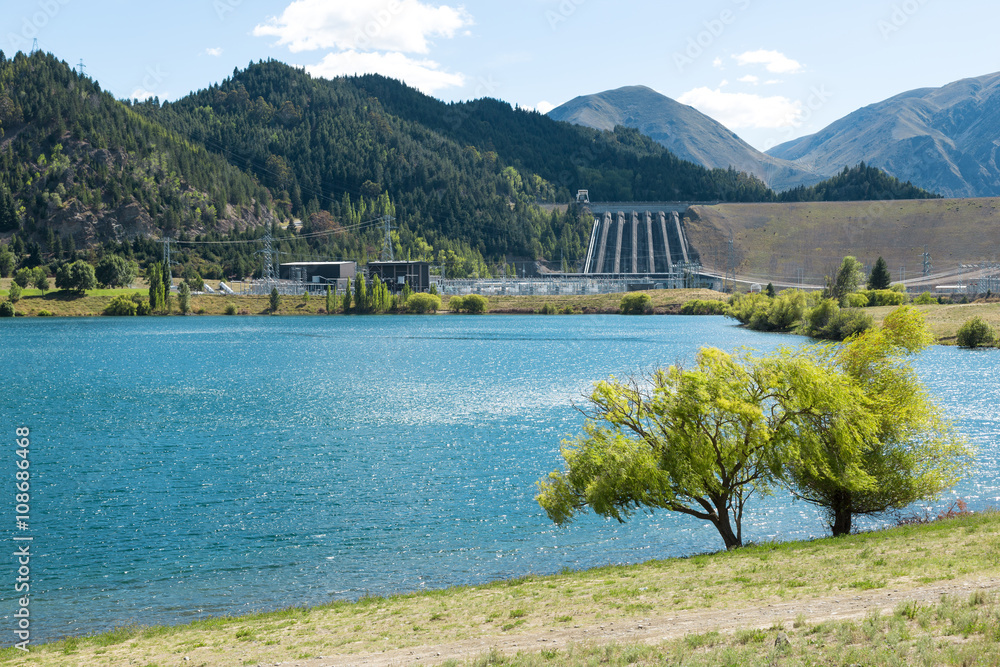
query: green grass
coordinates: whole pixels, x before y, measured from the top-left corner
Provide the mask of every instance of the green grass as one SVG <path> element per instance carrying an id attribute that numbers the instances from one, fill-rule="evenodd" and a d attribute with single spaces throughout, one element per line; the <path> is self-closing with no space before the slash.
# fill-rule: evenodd
<path id="1" fill-rule="evenodd" d="M 653 616 L 740 609 L 838 595 L 849 597 L 887 588 L 898 591 L 927 582 L 1000 575 L 1000 514 L 986 513 L 947 521 L 912 525 L 879 532 L 801 542 L 760 544 L 733 551 L 630 565 L 618 565 L 546 576 L 529 576 L 483 585 L 385 597 L 368 596 L 355 603 L 340 601 L 309 609 L 295 608 L 231 618 L 211 618 L 180 626 L 129 626 L 91 637 L 77 637 L 34 648 L 30 656 L 0 651 L 0 664 L 60 666 L 67 665 L 174 664 L 190 653 L 191 663 L 227 667 L 252 658 L 251 664 L 285 663 L 304 653 L 327 656 L 330 664 L 349 661 L 345 656 L 476 639 L 563 630 L 569 627 L 617 626 Z M 646 647 L 612 646 L 576 647 L 577 654 L 560 648 L 555 658 L 532 653 L 503 664 L 543 664 L 531 660 L 564 660 L 555 664 L 596 664 L 606 657 L 610 664 L 658 664 L 683 659 L 685 664 L 719 664 L 734 659 L 749 665 L 768 658 L 774 639 L 751 626 L 736 634 L 694 636 L 639 655 Z M 868 633 L 887 633 L 887 617 L 850 625 L 824 625 L 821 634 L 803 618 L 788 619 L 785 630 L 792 639 L 791 657 L 817 632 L 823 646 L 837 644 L 830 663 L 881 660 L 882 652 L 854 654 Z M 935 611 L 912 603 L 898 612 L 913 635 L 922 622 L 928 626 L 918 632 L 932 636 L 946 625 L 970 641 L 1000 641 L 981 614 L 952 600 L 947 609 Z M 995 600 L 984 598 L 979 608 L 995 614 Z M 926 653 L 936 659 L 944 653 Z"/>

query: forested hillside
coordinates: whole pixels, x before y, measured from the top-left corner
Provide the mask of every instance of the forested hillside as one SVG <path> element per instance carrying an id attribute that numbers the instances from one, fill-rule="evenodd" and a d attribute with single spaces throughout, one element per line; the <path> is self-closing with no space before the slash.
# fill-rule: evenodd
<path id="1" fill-rule="evenodd" d="M 255 63 L 225 81 L 172 103 L 119 101 L 48 53 L 18 54 L 10 61 L 0 52 L 0 231 L 17 257 L 16 266 L 56 265 L 84 254 L 93 263 L 110 253 L 146 262 L 159 256 L 157 240 L 168 235 L 183 242 L 174 258 L 206 277 L 244 276 L 260 270 L 254 241 L 271 229 L 283 259 L 368 259 L 378 255 L 382 244 L 381 215 L 394 216 L 393 246 L 397 257 L 431 260 L 456 277 L 495 273 L 513 258 L 566 260 L 568 269 L 584 254 L 591 225 L 578 208 L 542 210 L 541 203 L 565 203 L 581 188 L 589 189 L 592 200 L 717 200 L 735 202 L 774 202 L 778 197 L 755 178 L 732 170 L 709 170 L 679 159 L 634 129 L 595 130 L 563 123 L 491 98 L 448 105 L 380 75 L 316 80 L 303 71 L 274 61 Z M 867 167 L 811 189 L 790 193 L 797 201 L 852 196 L 918 196 Z"/>
<path id="2" fill-rule="evenodd" d="M 794 188 L 780 194 L 777 199 L 782 202 L 855 201 L 921 199 L 937 198 L 941 196 L 912 185 L 909 181 L 905 183 L 881 170 L 863 162 L 852 168 L 845 167 L 841 173 L 813 186 Z"/>

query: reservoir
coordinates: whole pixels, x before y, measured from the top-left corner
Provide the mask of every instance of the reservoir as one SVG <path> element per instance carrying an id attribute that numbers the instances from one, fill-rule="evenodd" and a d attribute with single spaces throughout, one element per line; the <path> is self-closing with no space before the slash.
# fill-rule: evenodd
<path id="1" fill-rule="evenodd" d="M 0 344 L 4 383 L 0 401 L 6 456 L 1 462 L 8 508 L 4 536 L 13 554 L 15 428 L 31 429 L 32 642 L 133 624 L 179 623 L 202 617 L 430 589 L 614 563 L 628 563 L 722 549 L 721 540 L 712 525 L 671 513 L 639 514 L 623 525 L 588 514 L 567 528 L 554 527 L 534 501 L 536 480 L 561 465 L 559 441 L 580 431 L 585 395 L 595 380 L 643 374 L 660 365 L 692 362 L 700 345 L 765 350 L 807 344 L 806 338 L 749 332 L 720 317 L 526 316 L 219 317 L 18 319 L 1 322 Z M 921 377 L 979 451 L 975 474 L 944 498 L 913 510 L 935 513 L 960 496 L 975 510 L 1000 505 L 1000 352 L 934 347 L 915 360 Z M 744 524 L 745 541 L 789 540 L 829 534 L 819 511 L 782 493 L 752 500 Z M 8 557 L 0 617 L 12 629 L 14 560 Z"/>

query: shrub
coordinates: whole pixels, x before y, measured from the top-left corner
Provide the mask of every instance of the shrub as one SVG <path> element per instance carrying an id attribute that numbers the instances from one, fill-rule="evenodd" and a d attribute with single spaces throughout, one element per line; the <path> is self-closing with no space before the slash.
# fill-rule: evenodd
<path id="1" fill-rule="evenodd" d="M 620 303 L 620 309 L 623 314 L 630 315 L 648 314 L 652 312 L 651 300 L 648 294 L 640 293 L 628 293 L 623 296 Z"/>
<path id="2" fill-rule="evenodd" d="M 681 306 L 680 313 L 684 315 L 727 315 L 729 308 L 725 301 L 717 300 L 700 300 L 697 299 L 688 301 Z"/>
<path id="3" fill-rule="evenodd" d="M 47 310 L 43 309 L 37 313 L 38 318 L 39 317 L 49 317 L 54 316 L 52 315 L 54 314 Z"/>
<path id="4" fill-rule="evenodd" d="M 857 293 L 852 293 L 845 296 L 846 307 L 853 308 L 863 308 L 869 306 L 869 298 L 862 292 L 855 292 Z"/>
<path id="5" fill-rule="evenodd" d="M 488 300 L 484 297 L 480 295 L 471 294 L 464 297 L 457 296 L 452 297 L 449 301 L 449 310 L 456 312 L 464 312 L 472 314 L 481 314 L 487 311 L 488 307 Z"/>
<path id="6" fill-rule="evenodd" d="M 730 317 L 739 321 L 745 325 L 749 325 L 751 321 L 757 313 L 762 313 L 769 314 L 772 302 L 770 298 L 764 294 L 757 293 L 755 294 L 750 294 L 736 295 L 729 300 L 728 308 L 725 314 Z"/>
<path id="7" fill-rule="evenodd" d="M 17 303 L 21 298 L 22 292 L 22 288 L 19 283 L 12 281 L 9 288 L 9 299 L 11 303 Z"/>
<path id="8" fill-rule="evenodd" d="M 237 309 L 234 303 L 227 303 L 225 310 L 225 315 L 237 315 Z"/>
<path id="9" fill-rule="evenodd" d="M 15 317 L 15 312 L 14 305 L 9 301 L 5 301 L 0 304 L 0 317 Z"/>
<path id="10" fill-rule="evenodd" d="M 538 310 L 538 314 L 549 315 L 553 315 L 559 312 L 556 306 L 552 304 L 546 304 Z"/>
<path id="11" fill-rule="evenodd" d="M 415 293 L 407 300 L 405 304 L 407 312 L 419 314 L 433 313 L 441 308 L 441 298 L 435 295 L 426 293 Z"/>
<path id="12" fill-rule="evenodd" d="M 131 299 L 136 305 L 136 315 L 141 316 L 146 316 L 152 314 L 152 309 L 147 299 L 144 298 L 138 294 L 133 294 Z"/>
<path id="13" fill-rule="evenodd" d="M 561 313 L 564 314 L 570 315 L 575 314 L 575 311 L 574 311 L 572 306 L 567 305 L 562 309 Z"/>
<path id="14" fill-rule="evenodd" d="M 916 298 L 912 303 L 919 305 L 926 305 L 935 304 L 939 301 L 932 295 L 928 292 L 924 292 Z"/>
<path id="15" fill-rule="evenodd" d="M 125 295 L 119 295 L 114 297 L 108 305 L 104 308 L 103 314 L 110 316 L 136 316 L 138 312 L 138 305 L 129 297 Z"/>
<path id="16" fill-rule="evenodd" d="M 872 316 L 859 310 L 849 309 L 843 309 L 828 324 L 820 337 L 840 341 L 867 330 L 875 326 Z"/>
<path id="17" fill-rule="evenodd" d="M 966 321 L 961 327 L 958 332 L 957 341 L 960 347 L 973 349 L 977 347 L 991 346 L 996 344 L 997 338 L 995 330 L 984 320 L 981 317 L 977 316 Z"/>
<path id="18" fill-rule="evenodd" d="M 904 305 L 908 299 L 906 294 L 895 289 L 885 289 L 883 290 L 866 290 L 858 293 L 868 298 L 868 307 L 889 306 L 895 306 Z"/>

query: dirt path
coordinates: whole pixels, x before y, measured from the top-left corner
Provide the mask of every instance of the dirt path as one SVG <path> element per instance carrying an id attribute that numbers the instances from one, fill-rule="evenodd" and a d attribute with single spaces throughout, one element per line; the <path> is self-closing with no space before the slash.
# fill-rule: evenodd
<path id="1" fill-rule="evenodd" d="M 801 615 L 811 624 L 832 620 L 859 619 L 875 611 L 889 613 L 902 602 L 912 601 L 924 604 L 937 604 L 942 595 L 966 597 L 977 591 L 1000 592 L 1000 578 L 973 578 L 911 588 L 888 588 L 832 597 L 818 598 L 735 609 L 704 611 L 687 611 L 633 620 L 519 634 L 498 634 L 443 644 L 413 647 L 374 654 L 330 655 L 318 659 L 283 662 L 281 667 L 396 667 L 415 664 L 432 665 L 449 660 L 469 660 L 495 649 L 506 654 L 514 654 L 519 651 L 533 652 L 544 649 L 563 648 L 570 644 L 623 642 L 651 644 L 709 631 L 731 632 L 737 629 L 769 628 L 775 624 L 789 624 Z"/>

